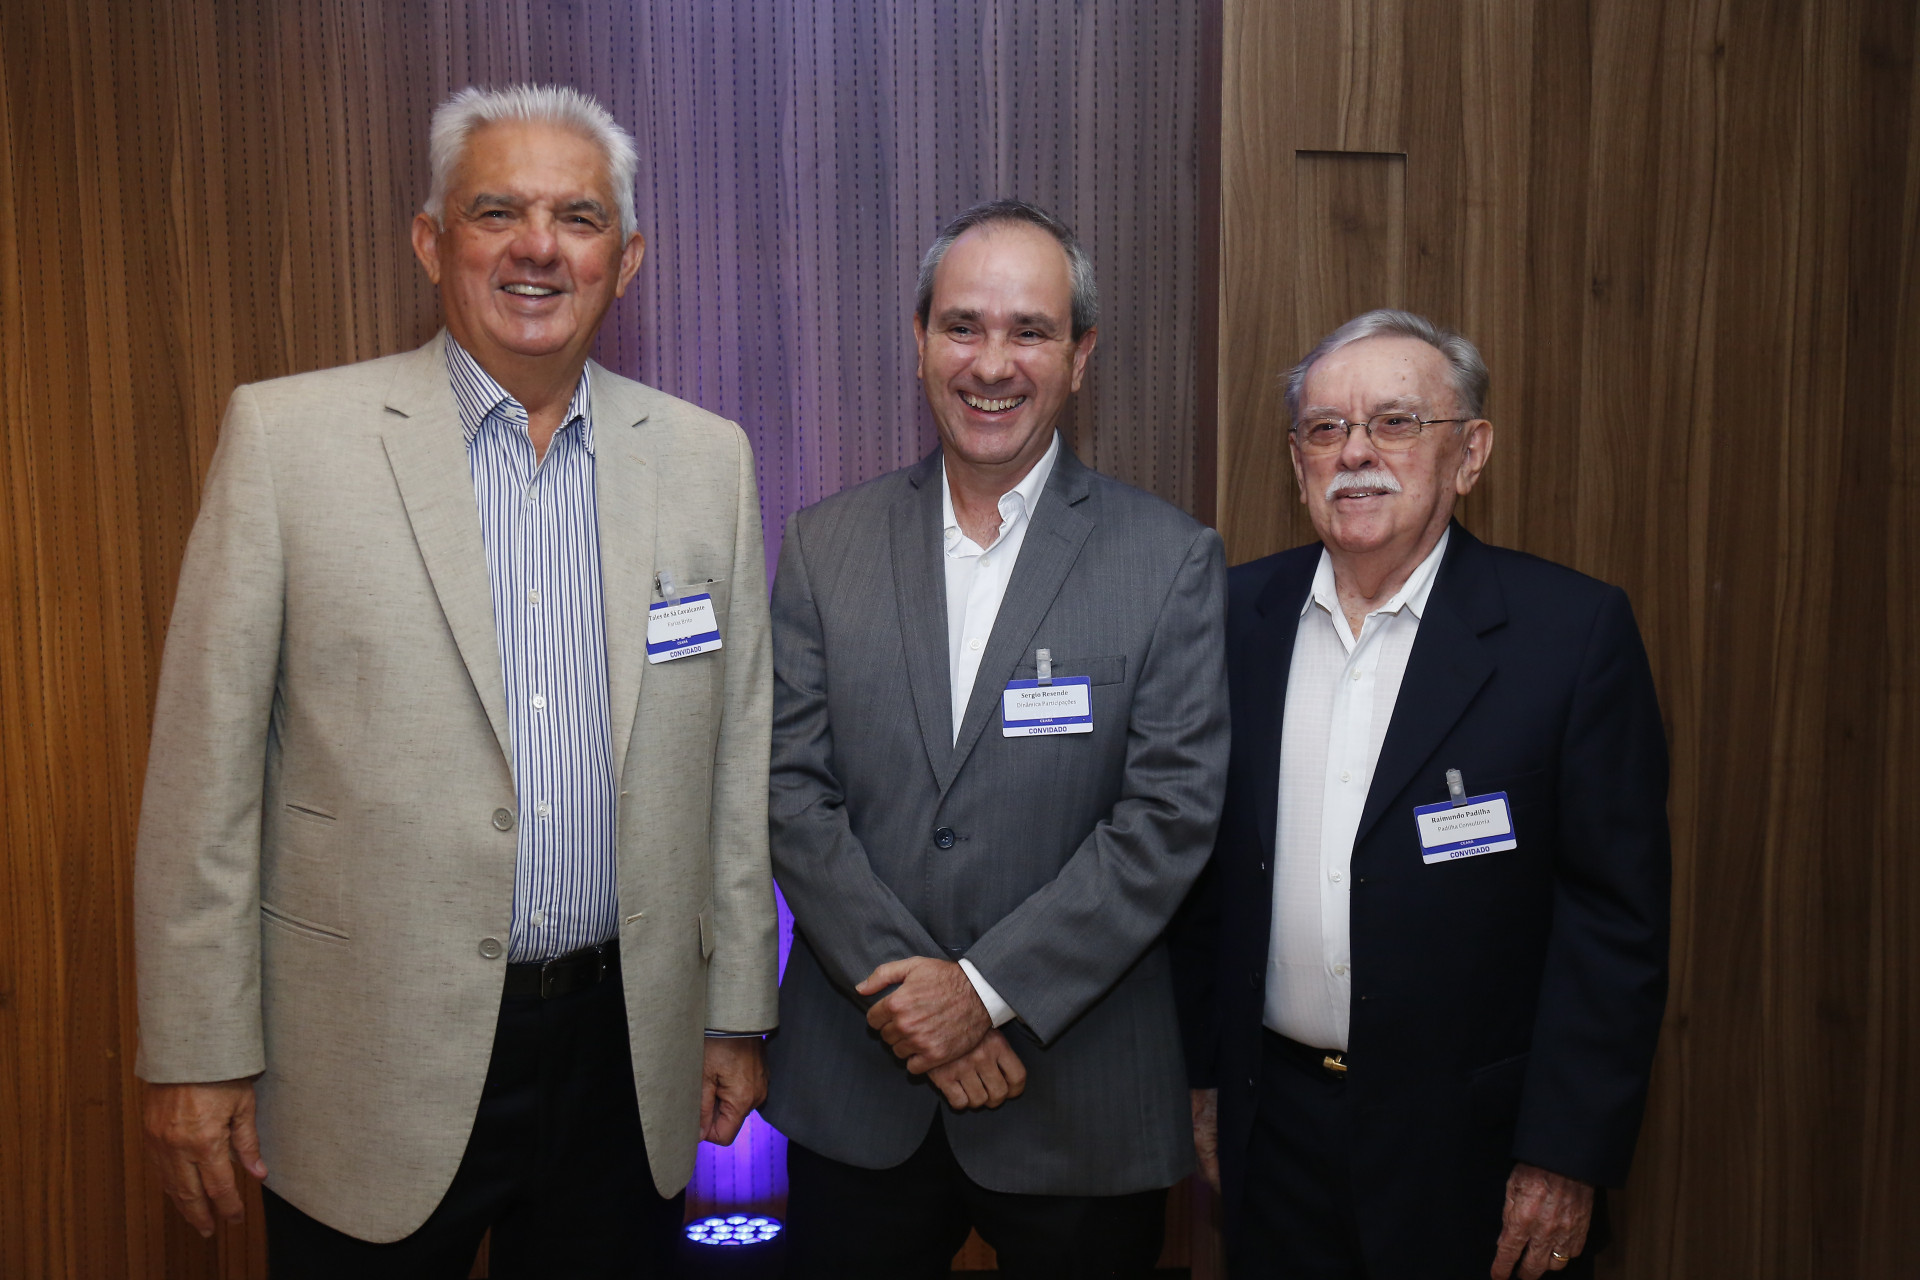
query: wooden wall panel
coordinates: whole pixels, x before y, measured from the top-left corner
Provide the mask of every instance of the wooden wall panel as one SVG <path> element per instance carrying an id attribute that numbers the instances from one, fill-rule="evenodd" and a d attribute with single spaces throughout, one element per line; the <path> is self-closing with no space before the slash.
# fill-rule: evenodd
<path id="1" fill-rule="evenodd" d="M 1640 1153 L 1603 1273 L 1640 1279 L 1911 1274 L 1901 1210 L 1919 1195 L 1920 878 L 1910 866 L 1920 829 L 1915 772 L 1915 395 L 1920 389 L 1920 123 L 1914 6 L 1895 0 L 1421 0 L 1227 4 L 1222 193 L 1220 525 L 1236 562 L 1311 538 L 1285 468 L 1278 375 L 1318 332 L 1277 350 L 1274 333 L 1300 333 L 1325 284 L 1300 261 L 1356 235 L 1394 253 L 1383 228 L 1305 224 L 1313 181 L 1302 152 L 1396 150 L 1405 153 L 1404 283 L 1394 301 L 1466 330 L 1489 355 L 1498 448 L 1463 518 L 1481 533 L 1627 586 L 1650 647 L 1673 748 L 1674 986 Z M 1356 104 L 1354 66 L 1395 43 L 1376 31 L 1383 13 L 1402 23 L 1399 86 Z M 1350 120 L 1365 120 L 1365 139 L 1328 139 Z"/>

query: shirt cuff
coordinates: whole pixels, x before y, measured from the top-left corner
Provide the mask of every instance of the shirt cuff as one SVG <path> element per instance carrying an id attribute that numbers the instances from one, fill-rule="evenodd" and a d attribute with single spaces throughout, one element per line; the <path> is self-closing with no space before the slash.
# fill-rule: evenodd
<path id="1" fill-rule="evenodd" d="M 958 962 L 989 1014 L 993 1027 L 998 1028 L 1015 1019 L 1017 1014 L 1000 996 L 968 959 L 961 958 Z"/>
<path id="2" fill-rule="evenodd" d="M 763 1031 L 735 1031 L 710 1029 L 705 1029 L 705 1037 L 710 1038 L 761 1038 L 770 1033 Z"/>

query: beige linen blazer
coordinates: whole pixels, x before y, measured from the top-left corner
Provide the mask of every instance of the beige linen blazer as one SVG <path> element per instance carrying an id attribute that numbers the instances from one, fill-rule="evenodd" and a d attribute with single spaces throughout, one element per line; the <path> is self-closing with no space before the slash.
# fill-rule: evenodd
<path id="1" fill-rule="evenodd" d="M 140 1020 L 139 1076 L 157 1083 L 256 1077 L 267 1185 L 309 1214 L 362 1239 L 392 1242 L 417 1228 L 441 1199 L 463 1154 L 486 1072 L 505 973 L 518 821 L 489 579 L 464 440 L 439 338 L 409 354 L 238 388 L 232 397 L 184 564 L 162 666 L 138 845 L 135 904 Z M 619 932 L 636 1091 L 654 1178 L 665 1195 L 688 1182 L 697 1143 L 704 1029 L 762 1030 L 775 1024 L 777 941 L 766 826 L 770 667 L 763 543 L 751 452 L 738 427 L 666 394 L 589 365 L 618 819 Z M 643 640 L 658 567 L 713 594 L 724 649 L 649 667 Z"/>

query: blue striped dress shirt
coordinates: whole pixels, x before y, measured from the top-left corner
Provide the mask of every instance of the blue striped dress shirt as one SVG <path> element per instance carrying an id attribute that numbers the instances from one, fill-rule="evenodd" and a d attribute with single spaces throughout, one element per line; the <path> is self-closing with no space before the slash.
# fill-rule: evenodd
<path id="1" fill-rule="evenodd" d="M 605 634 L 594 484 L 594 437 L 586 371 L 544 456 L 536 462 L 525 409 L 448 335 L 445 345 L 449 375 L 464 431 L 488 567 L 506 698 L 519 822 L 508 960 L 540 961 L 614 938 L 617 929 L 616 786 L 613 774 Z"/>

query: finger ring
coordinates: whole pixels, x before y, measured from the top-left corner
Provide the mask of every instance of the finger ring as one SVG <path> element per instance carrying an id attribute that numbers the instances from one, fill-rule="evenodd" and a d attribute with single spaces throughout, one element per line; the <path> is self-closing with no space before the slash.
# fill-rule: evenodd
<path id="1" fill-rule="evenodd" d="M 1555 1250 L 1550 1250 L 1550 1258 L 1554 1261 L 1565 1263 L 1571 1260 L 1571 1256 L 1563 1254 Z"/>

